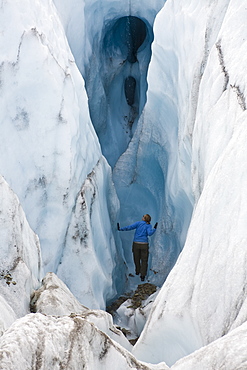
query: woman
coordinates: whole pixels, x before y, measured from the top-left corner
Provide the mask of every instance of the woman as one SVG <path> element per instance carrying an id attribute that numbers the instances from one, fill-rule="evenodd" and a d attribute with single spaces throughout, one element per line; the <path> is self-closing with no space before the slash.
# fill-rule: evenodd
<path id="1" fill-rule="evenodd" d="M 135 266 L 136 274 L 137 275 L 141 274 L 141 281 L 144 281 L 147 271 L 148 262 L 149 248 L 148 237 L 154 234 L 156 230 L 158 223 L 155 224 L 153 229 L 150 223 L 151 221 L 151 217 L 149 214 L 145 214 L 142 218 L 142 221 L 136 222 L 134 224 L 121 228 L 120 227 L 118 222 L 117 226 L 119 231 L 127 231 L 131 230 L 136 229 L 133 242 L 132 249 Z"/>

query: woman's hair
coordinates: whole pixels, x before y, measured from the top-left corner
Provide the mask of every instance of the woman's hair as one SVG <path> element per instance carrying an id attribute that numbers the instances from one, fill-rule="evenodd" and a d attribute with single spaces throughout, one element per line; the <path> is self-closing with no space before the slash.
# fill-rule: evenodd
<path id="1" fill-rule="evenodd" d="M 149 214 L 145 214 L 143 217 L 145 222 L 149 224 L 150 224 L 151 220 L 151 216 Z"/>

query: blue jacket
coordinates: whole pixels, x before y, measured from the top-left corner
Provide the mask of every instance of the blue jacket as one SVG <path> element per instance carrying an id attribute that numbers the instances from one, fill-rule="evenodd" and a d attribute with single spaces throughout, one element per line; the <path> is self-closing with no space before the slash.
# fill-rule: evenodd
<path id="1" fill-rule="evenodd" d="M 127 231 L 131 230 L 136 229 L 133 242 L 137 242 L 148 243 L 148 236 L 150 236 L 154 234 L 156 230 L 157 229 L 152 228 L 151 224 L 148 224 L 144 221 L 138 221 L 140 222 L 135 222 L 134 224 L 121 228 L 120 227 L 120 231 Z"/>

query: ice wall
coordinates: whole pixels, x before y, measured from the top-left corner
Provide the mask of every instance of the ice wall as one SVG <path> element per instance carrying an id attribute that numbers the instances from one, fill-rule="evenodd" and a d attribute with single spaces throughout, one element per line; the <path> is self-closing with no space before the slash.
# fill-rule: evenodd
<path id="1" fill-rule="evenodd" d="M 30 293 L 39 286 L 42 274 L 42 264 L 40 247 L 37 235 L 31 230 L 19 201 L 17 197 L 10 188 L 4 179 L 0 175 L 0 251 L 1 255 L 0 262 L 0 335 L 18 318 L 29 313 Z"/>
<path id="2" fill-rule="evenodd" d="M 101 158 L 93 170 L 88 176 L 78 194 L 66 234 L 64 246 L 57 273 L 60 278 L 69 286 L 72 292 L 81 303 L 91 308 L 99 309 L 97 308 L 105 309 L 106 303 L 125 289 L 125 276 L 126 268 L 122 253 L 121 242 L 117 234 L 115 222 L 118 216 L 119 202 L 112 181 L 111 171 L 105 159 Z"/>
<path id="3" fill-rule="evenodd" d="M 0 12 L 1 22 L 1 87 L 1 134 L 2 140 L 0 160 L 0 171 L 5 177 L 19 197 L 26 213 L 31 226 L 40 236 L 43 252 L 43 259 L 47 270 L 55 270 L 58 263 L 57 256 L 63 243 L 67 226 L 76 195 L 86 177 L 100 157 L 100 150 L 96 136 L 91 126 L 87 108 L 87 100 L 82 80 L 68 46 L 63 29 L 56 14 L 56 10 L 51 1 L 37 2 L 35 7 L 31 1 L 27 0 L 23 3 L 18 1 L 14 7 L 10 2 L 5 2 Z M 8 26 L 9 18 L 15 25 L 15 31 L 11 30 Z"/>
<path id="4" fill-rule="evenodd" d="M 102 157 L 100 146 L 89 116 L 88 103 L 83 80 L 69 47 L 64 30 L 53 2 L 49 0 L 33 2 L 26 0 L 17 2 L 5 1 L 0 8 L 0 46 L 1 50 L 0 63 L 0 123 L 1 142 L 0 153 L 0 173 L 4 176 L 19 198 L 31 227 L 40 237 L 44 267 L 45 271 L 57 271 L 58 268 L 69 273 L 65 266 L 71 266 L 73 257 L 68 258 L 68 249 L 73 249 L 73 243 L 67 238 L 68 231 L 79 226 L 70 222 L 78 222 L 84 229 L 79 232 L 92 235 L 89 240 L 85 237 L 82 243 L 93 249 L 97 259 L 101 254 L 98 235 L 94 230 L 95 225 L 90 224 L 90 217 L 81 221 L 74 217 L 74 209 L 83 184 Z M 102 249 L 110 249 L 104 254 L 113 258 L 105 277 L 100 281 L 107 283 L 101 294 L 105 297 L 116 293 L 117 284 L 112 282 L 112 273 L 117 260 L 121 258 L 120 243 L 116 249 L 111 224 L 118 208 L 118 202 L 110 199 L 110 193 L 114 196 L 112 190 L 102 183 L 104 177 L 110 185 L 110 174 L 107 163 L 100 170 L 104 172 L 100 177 L 103 191 L 95 187 L 95 194 L 87 194 L 89 204 L 91 197 L 101 195 L 97 206 L 106 220 L 105 226 L 103 220 L 98 229 L 104 234 Z M 84 274 L 84 285 L 89 287 L 98 284 L 90 276 L 86 279 Z M 78 280 L 73 279 L 71 286 L 74 290 Z M 16 25 L 14 29 L 9 27 L 9 21 Z M 123 280 L 123 267 L 118 278 Z M 83 248 L 79 242 L 77 248 Z M 104 305 L 101 299 L 99 306 Z M 107 208 L 111 203 L 111 211 Z M 104 202 L 107 194 L 108 201 Z M 120 263 L 124 268 L 124 261 Z M 106 243 L 106 234 L 109 243 Z M 109 294 L 104 294 L 107 289 Z"/>
<path id="5" fill-rule="evenodd" d="M 186 175 L 186 168 L 182 163 L 186 149 L 191 151 L 192 165 L 192 186 L 196 201 L 186 243 L 176 265 L 162 288 L 151 313 L 147 324 L 134 350 L 135 355 L 145 361 L 165 361 L 169 365 L 194 350 L 223 336 L 246 321 L 246 250 L 245 246 L 247 237 L 245 224 L 247 204 L 246 189 L 247 173 L 245 157 L 246 129 L 246 64 L 242 57 L 246 52 L 246 39 L 247 29 L 243 19 L 247 12 L 242 1 L 222 1 L 216 2 L 207 1 L 204 5 L 194 1 L 167 3 L 157 18 L 155 25 L 155 42 L 153 48 L 153 59 L 150 66 L 149 83 L 150 91 L 145 112 L 154 98 L 152 83 L 154 80 L 158 61 L 171 55 L 171 49 L 176 55 L 177 72 L 174 76 L 174 69 L 171 64 L 164 74 L 170 77 L 171 86 L 177 86 L 177 94 L 179 125 L 178 148 L 180 155 L 179 177 Z M 170 19 L 170 33 L 166 35 L 159 33 L 160 26 Z"/>

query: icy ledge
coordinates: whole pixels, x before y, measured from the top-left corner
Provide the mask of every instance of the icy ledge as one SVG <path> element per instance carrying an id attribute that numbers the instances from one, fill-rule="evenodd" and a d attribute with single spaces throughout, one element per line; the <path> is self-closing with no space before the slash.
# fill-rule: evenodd
<path id="1" fill-rule="evenodd" d="M 47 315 L 65 316 L 70 315 L 74 317 L 78 315 L 96 325 L 101 330 L 128 350 L 130 350 L 132 346 L 122 333 L 113 325 L 112 316 L 104 311 L 102 310 L 91 310 L 79 303 L 64 283 L 53 273 L 48 273 L 42 281 L 42 287 L 33 293 L 31 304 L 32 310 L 37 313 L 41 313 Z"/>
<path id="2" fill-rule="evenodd" d="M 48 369 L 99 369 L 103 368 L 111 370 L 115 370 L 117 365 L 118 370 L 138 369 L 141 370 L 161 370 L 169 369 L 164 365 L 148 365 L 136 360 L 134 356 L 107 336 L 93 324 L 78 315 L 71 317 L 67 316 L 63 317 L 46 316 L 41 314 L 30 314 L 25 317 L 16 321 L 8 331 L 0 338 L 0 364 L 2 370 L 31 369 L 31 368 Z"/>
<path id="3" fill-rule="evenodd" d="M 169 368 L 163 363 L 159 365 L 149 365 L 136 360 L 134 356 L 114 340 L 117 340 L 130 349 L 131 346 L 121 332 L 115 328 L 110 315 L 103 311 L 97 310 L 90 310 L 80 304 L 65 285 L 52 273 L 48 273 L 43 280 L 43 286 L 33 295 L 32 306 L 40 313 L 30 314 L 15 322 L 4 334 L 0 339 L 0 368 L 9 370 L 38 368 L 43 369 L 97 369 L 104 368 L 109 370 L 118 368 L 120 370 L 136 369 L 149 370 L 164 370 Z M 50 316 L 49 313 L 58 314 L 61 316 Z"/>

